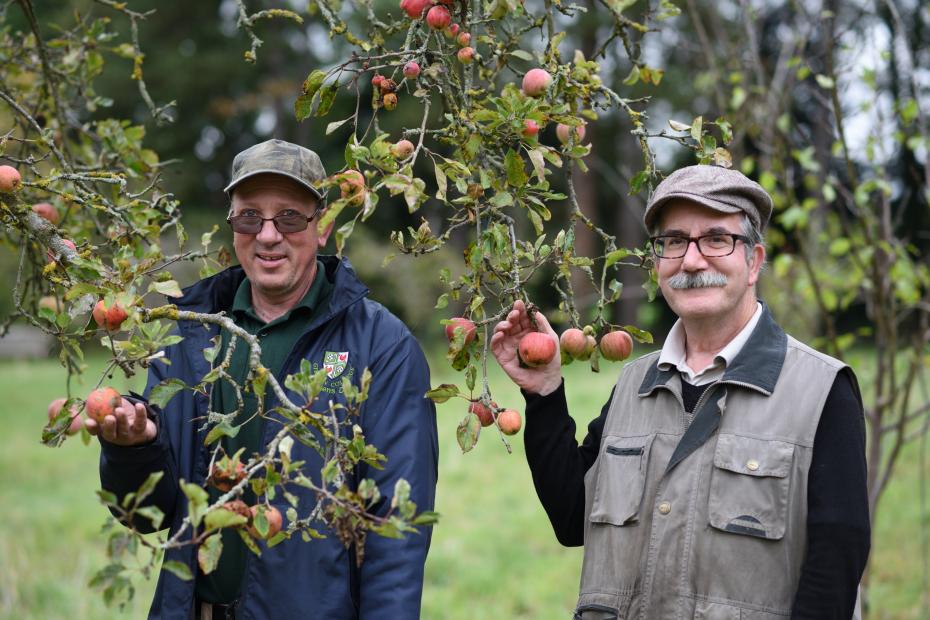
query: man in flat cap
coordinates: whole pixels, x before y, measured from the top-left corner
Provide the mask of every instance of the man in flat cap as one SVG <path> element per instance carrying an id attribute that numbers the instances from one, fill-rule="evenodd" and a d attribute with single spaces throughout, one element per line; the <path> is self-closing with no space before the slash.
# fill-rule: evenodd
<path id="1" fill-rule="evenodd" d="M 238 326 L 261 339 L 262 363 L 282 383 L 307 361 L 314 371 L 325 369 L 327 377 L 313 411 L 327 412 L 330 403 L 346 405 L 341 387 L 344 376 L 357 385 L 365 368 L 374 376 L 358 420 L 367 440 L 388 458 L 383 468 L 356 466 L 353 485 L 366 478 L 375 482 L 382 496 L 369 510 L 382 516 L 389 512 L 396 481 L 406 479 L 419 512 L 433 509 L 438 456 L 435 408 L 424 396 L 430 385 L 427 363 L 419 345 L 402 322 L 380 305 L 367 299 L 367 292 L 347 260 L 318 254 L 332 230 L 318 231 L 317 221 L 326 204 L 320 188 L 326 174 L 317 154 L 301 146 L 271 139 L 237 154 L 226 191 L 231 203 L 227 220 L 233 232 L 235 253 L 240 264 L 191 286 L 177 303 L 179 309 L 207 313 L 226 312 Z M 168 550 L 164 559 L 188 566 L 196 579 L 186 581 L 163 569 L 148 617 L 163 619 L 418 619 L 430 530 L 426 526 L 400 540 L 369 534 L 363 548 L 345 547 L 335 534 L 316 521 L 310 525 L 325 532 L 327 538 L 305 542 L 297 535 L 271 547 L 261 544 L 261 556 L 253 555 L 235 532 L 224 530 L 223 551 L 217 569 L 207 574 L 199 571 L 194 544 Z M 164 351 L 169 364 L 153 363 L 143 398 L 130 397 L 100 425 L 88 422 L 88 429 L 101 438 L 101 486 L 121 497 L 136 490 L 153 471 L 165 473 L 149 501 L 165 513 L 164 524 L 174 535 L 189 512 L 179 481 L 206 485 L 212 447 L 205 445 L 207 411 L 235 414 L 236 434 L 222 438 L 222 448 L 230 456 L 242 450 L 243 460 L 262 452 L 282 426 L 275 414 L 258 416 L 254 394 L 237 392 L 228 381 L 216 381 L 209 398 L 188 389 L 176 394 L 162 410 L 146 403 L 151 388 L 167 379 L 177 379 L 196 386 L 211 368 L 203 353 L 219 334 L 222 347 L 215 360 L 226 359 L 231 334 L 187 320 L 177 325 L 183 340 Z M 291 462 L 304 461 L 303 473 L 318 484 L 323 461 L 317 451 L 295 441 Z M 228 373 L 242 386 L 248 372 L 248 350 L 241 342 L 233 351 Z M 299 517 L 309 515 L 318 501 L 313 490 L 290 484 L 286 491 L 297 499 Z M 283 494 L 256 497 L 247 485 L 245 502 L 275 506 L 283 516 L 290 504 Z M 270 411 L 278 402 L 269 392 L 263 410 Z M 140 519 L 139 529 L 151 529 L 151 523 Z M 211 501 L 221 492 L 210 486 Z"/>
<path id="2" fill-rule="evenodd" d="M 678 317 L 661 350 L 627 364 L 600 415 L 589 424 L 587 438 L 578 446 L 573 419 L 568 414 L 558 355 L 546 368 L 521 369 L 515 351 L 520 336 L 534 329 L 520 300 L 495 330 L 491 343 L 494 356 L 526 396 L 526 454 L 539 497 L 562 545 L 586 547 L 575 619 L 597 619 L 848 619 L 857 614 L 857 588 L 870 548 L 863 411 L 856 379 L 850 367 L 787 336 L 756 294 L 756 284 L 766 255 L 763 238 L 773 202 L 763 188 L 737 171 L 698 164 L 675 171 L 657 187 L 644 212 L 661 293 Z M 535 314 L 540 328 L 557 338 L 543 315 Z"/>

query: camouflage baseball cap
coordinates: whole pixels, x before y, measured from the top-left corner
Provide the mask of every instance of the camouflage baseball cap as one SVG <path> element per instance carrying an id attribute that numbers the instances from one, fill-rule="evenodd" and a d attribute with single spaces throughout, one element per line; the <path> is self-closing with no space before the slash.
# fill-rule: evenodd
<path id="1" fill-rule="evenodd" d="M 243 181 L 258 174 L 267 173 L 284 175 L 303 185 L 322 201 L 324 194 L 318 189 L 318 185 L 327 176 L 319 157 L 315 152 L 299 145 L 276 139 L 272 139 L 250 147 L 237 154 L 232 163 L 231 179 L 224 191 L 229 195 L 236 186 Z"/>
<path id="2" fill-rule="evenodd" d="M 773 207 L 772 198 L 761 186 L 738 171 L 711 165 L 694 165 L 679 169 L 671 174 L 658 185 L 649 200 L 644 215 L 644 220 L 647 230 L 651 230 L 661 207 L 671 200 L 680 199 L 691 201 L 723 213 L 732 213 L 745 212 L 759 231 L 764 232 L 770 218 Z"/>

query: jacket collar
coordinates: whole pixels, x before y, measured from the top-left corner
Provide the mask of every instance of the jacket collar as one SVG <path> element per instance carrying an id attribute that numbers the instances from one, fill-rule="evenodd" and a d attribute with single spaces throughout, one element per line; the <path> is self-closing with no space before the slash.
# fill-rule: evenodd
<path id="1" fill-rule="evenodd" d="M 774 320 L 767 305 L 762 301 L 762 315 L 750 337 L 732 363 L 728 365 L 720 382 L 743 385 L 754 389 L 768 396 L 773 392 L 784 363 L 787 347 L 787 335 Z M 676 369 L 659 370 L 657 357 L 647 371 L 639 390 L 639 396 L 646 397 L 659 387 L 666 387 L 671 378 L 678 374 Z"/>

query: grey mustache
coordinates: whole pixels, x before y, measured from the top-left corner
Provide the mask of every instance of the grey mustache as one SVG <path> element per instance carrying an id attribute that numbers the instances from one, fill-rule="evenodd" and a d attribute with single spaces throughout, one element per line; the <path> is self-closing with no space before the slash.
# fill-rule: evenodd
<path id="1" fill-rule="evenodd" d="M 723 287 L 727 285 L 728 281 L 727 277 L 722 273 L 702 271 L 693 273 L 684 272 L 680 272 L 669 278 L 667 282 L 670 287 L 674 289 L 687 289 L 711 287 Z"/>

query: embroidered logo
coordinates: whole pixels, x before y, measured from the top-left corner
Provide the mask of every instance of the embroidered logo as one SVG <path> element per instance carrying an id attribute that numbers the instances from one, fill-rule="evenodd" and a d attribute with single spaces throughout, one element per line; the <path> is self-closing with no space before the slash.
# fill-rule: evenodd
<path id="1" fill-rule="evenodd" d="M 345 370 L 348 364 L 349 352 L 339 352 L 325 351 L 323 361 L 323 367 L 325 370 L 328 378 L 333 379 L 339 377 Z"/>

